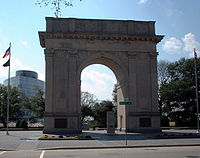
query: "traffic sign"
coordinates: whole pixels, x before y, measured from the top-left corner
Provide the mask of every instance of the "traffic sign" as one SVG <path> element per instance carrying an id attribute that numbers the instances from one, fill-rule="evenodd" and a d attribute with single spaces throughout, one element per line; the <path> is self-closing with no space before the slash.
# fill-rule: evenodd
<path id="1" fill-rule="evenodd" d="M 130 102 L 128 98 L 124 98 L 124 101 L 120 101 L 119 104 L 120 105 L 132 105 L 132 104 L 131 100 Z"/>
<path id="2" fill-rule="evenodd" d="M 132 102 L 128 101 L 122 101 L 118 103 L 121 105 L 132 105 Z"/>

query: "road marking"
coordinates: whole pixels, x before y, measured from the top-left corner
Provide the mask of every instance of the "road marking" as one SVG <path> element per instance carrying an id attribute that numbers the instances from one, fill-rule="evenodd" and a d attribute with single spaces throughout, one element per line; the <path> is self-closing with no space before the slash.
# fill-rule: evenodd
<path id="1" fill-rule="evenodd" d="M 2 151 L 4 152 L 0 152 L 0 155 L 4 154 L 6 151 Z"/>
<path id="2" fill-rule="evenodd" d="M 40 158 L 44 158 L 45 151 L 42 151 L 41 156 L 40 154 Z"/>

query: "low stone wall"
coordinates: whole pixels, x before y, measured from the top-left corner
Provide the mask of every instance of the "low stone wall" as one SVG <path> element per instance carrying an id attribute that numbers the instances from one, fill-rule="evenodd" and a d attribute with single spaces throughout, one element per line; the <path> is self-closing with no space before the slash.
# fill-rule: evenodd
<path id="1" fill-rule="evenodd" d="M 43 129 L 43 127 L 37 127 L 23 128 L 19 128 L 11 127 L 9 128 L 8 129 L 10 131 L 42 131 Z M 8 128 L 0 128 L 0 131 L 6 131 L 7 129 Z"/>

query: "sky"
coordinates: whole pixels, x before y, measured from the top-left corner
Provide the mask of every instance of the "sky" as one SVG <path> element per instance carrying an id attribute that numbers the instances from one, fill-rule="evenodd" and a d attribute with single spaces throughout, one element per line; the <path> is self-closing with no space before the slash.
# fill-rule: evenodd
<path id="1" fill-rule="evenodd" d="M 158 61 L 162 60 L 166 60 L 171 62 L 176 61 L 183 57 L 188 58 L 193 58 L 193 49 L 196 48 L 198 57 L 200 54 L 200 22 L 199 18 L 200 14 L 200 0 L 82 0 L 81 2 L 78 0 L 73 0 L 73 7 L 62 7 L 61 18 L 78 18 L 101 19 L 133 20 L 142 21 L 156 21 L 156 34 L 165 36 L 163 40 L 157 45 L 157 51 L 159 52 Z M 7 79 L 8 73 L 8 67 L 4 68 L 2 65 L 7 61 L 7 58 L 2 58 L 11 41 L 11 50 L 12 54 L 11 67 L 11 77 L 15 76 L 15 72 L 18 70 L 32 70 L 38 72 L 40 80 L 45 80 L 45 65 L 44 52 L 40 45 L 39 40 L 38 31 L 46 31 L 46 26 L 45 17 L 55 17 L 52 7 L 53 6 L 41 7 L 35 4 L 37 0 L 3 0 L 0 4 L 0 83 Z M 99 100 L 112 100 L 112 92 L 116 79 L 112 71 L 108 68 L 102 65 L 92 65 L 85 68 L 82 72 L 81 78 L 82 82 L 81 87 L 81 91 L 87 91 L 95 95 Z"/>

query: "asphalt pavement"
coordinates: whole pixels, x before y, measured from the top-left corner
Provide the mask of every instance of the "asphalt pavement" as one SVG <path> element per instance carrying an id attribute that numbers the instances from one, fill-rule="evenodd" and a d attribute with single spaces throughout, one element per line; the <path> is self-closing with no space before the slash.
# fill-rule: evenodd
<path id="1" fill-rule="evenodd" d="M 94 149 L 74 150 L 76 149 L 68 150 L 30 150 L 10 151 L 0 151 L 0 157 L 3 158 L 156 158 L 154 157 L 163 158 L 200 158 L 200 149 L 199 145 L 194 147 L 165 147 L 138 148 L 128 148 L 118 149 L 114 148 L 108 149 L 98 149 L 92 150 Z"/>
<path id="2" fill-rule="evenodd" d="M 103 130 L 101 131 L 83 131 L 83 135 L 89 135 L 95 140 L 39 140 L 37 139 L 44 135 L 41 131 L 9 131 L 9 135 L 6 135 L 6 131 L 0 131 L 0 151 L 15 150 L 40 150 L 63 149 L 77 149 L 84 148 L 82 149 L 107 148 L 127 148 L 151 147 L 156 146 L 154 147 L 165 146 L 200 146 L 200 138 L 188 138 L 166 139 L 154 139 L 151 137 L 160 134 L 158 133 L 127 133 L 127 146 L 125 139 L 125 133 L 123 132 L 117 131 L 115 135 L 109 135 Z M 163 130 L 163 133 L 168 134 L 179 134 L 192 133 L 196 133 L 196 130 Z"/>

